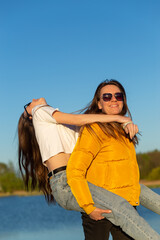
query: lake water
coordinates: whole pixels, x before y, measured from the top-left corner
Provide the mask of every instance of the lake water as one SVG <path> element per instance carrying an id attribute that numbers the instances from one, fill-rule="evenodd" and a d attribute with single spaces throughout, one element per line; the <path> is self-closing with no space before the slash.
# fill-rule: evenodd
<path id="1" fill-rule="evenodd" d="M 60 207 L 56 205 L 48 205 L 45 200 L 43 196 L 39 196 L 21 197 L 14 196 L 12 197 L 8 197 L 0 198 L 0 239 L 7 240 L 40 240 L 44 239 L 61 240 L 80 240 L 84 239 L 83 231 L 81 225 L 81 217 L 80 213 L 65 210 Z M 160 216 L 140 206 L 138 209 L 140 215 L 144 217 L 156 231 L 160 233 Z M 155 191 L 160 194 L 160 188 L 155 189 Z"/>

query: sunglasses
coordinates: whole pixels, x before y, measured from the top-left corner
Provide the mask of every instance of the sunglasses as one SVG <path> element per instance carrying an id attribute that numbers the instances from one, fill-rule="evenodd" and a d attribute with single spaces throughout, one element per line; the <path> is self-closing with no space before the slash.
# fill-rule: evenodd
<path id="1" fill-rule="evenodd" d="M 32 103 L 30 102 L 24 106 L 24 108 L 28 118 L 31 117 L 32 117 L 32 115 L 28 113 L 28 112 L 26 108 Z"/>
<path id="2" fill-rule="evenodd" d="M 103 101 L 108 102 L 109 100 L 110 102 L 113 96 L 114 95 L 114 97 L 115 97 L 117 101 L 123 101 L 124 99 L 123 93 L 119 92 L 116 92 L 118 93 L 113 94 L 109 93 L 104 93 L 102 96 Z"/>

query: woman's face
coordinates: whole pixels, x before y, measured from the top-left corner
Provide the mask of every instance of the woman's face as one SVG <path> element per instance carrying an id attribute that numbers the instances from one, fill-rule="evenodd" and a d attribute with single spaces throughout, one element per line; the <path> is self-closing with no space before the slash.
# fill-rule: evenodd
<path id="1" fill-rule="evenodd" d="M 99 99 L 98 105 L 99 109 L 101 109 L 103 113 L 111 115 L 116 115 L 120 114 L 123 108 L 123 101 L 120 95 L 119 99 L 121 99 L 121 101 L 118 101 L 115 97 L 115 93 L 121 93 L 120 89 L 117 86 L 113 85 L 107 85 L 103 87 L 100 92 L 100 101 Z M 112 97 L 110 101 L 104 101 L 103 98 L 103 94 L 107 94 L 106 93 L 112 94 Z M 117 95 L 118 97 L 118 94 Z"/>
<path id="2" fill-rule="evenodd" d="M 29 106 L 28 105 L 26 109 L 29 114 L 32 115 L 32 110 L 35 106 L 40 105 L 42 105 L 47 104 L 46 100 L 44 98 L 41 98 L 37 99 L 33 99 Z M 26 112 L 24 111 L 25 116 L 26 114 Z"/>

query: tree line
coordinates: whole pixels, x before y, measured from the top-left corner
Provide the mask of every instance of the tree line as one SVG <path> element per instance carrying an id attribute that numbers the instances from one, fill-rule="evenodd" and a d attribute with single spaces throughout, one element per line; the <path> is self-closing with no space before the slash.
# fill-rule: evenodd
<path id="1" fill-rule="evenodd" d="M 155 151 L 144 153 L 138 153 L 137 155 L 137 159 L 139 166 L 141 179 L 150 180 L 160 180 L 160 151 L 156 150 Z M 0 192 L 9 192 L 11 193 L 15 191 L 21 190 L 25 190 L 25 188 L 22 177 L 21 176 L 19 171 L 15 169 L 12 162 L 9 162 L 9 164 L 6 164 L 2 162 L 0 164 Z"/>
<path id="2" fill-rule="evenodd" d="M 137 154 L 137 159 L 140 171 L 140 173 L 141 179 L 152 180 L 160 180 L 160 151 L 156 150 L 154 151 L 145 153 L 141 153 Z"/>
<path id="3" fill-rule="evenodd" d="M 0 192 L 9 192 L 11 193 L 18 190 L 25 190 L 25 189 L 22 177 L 21 177 L 19 172 L 15 170 L 15 169 L 12 162 L 9 162 L 9 164 L 6 164 L 1 162 L 0 165 Z"/>

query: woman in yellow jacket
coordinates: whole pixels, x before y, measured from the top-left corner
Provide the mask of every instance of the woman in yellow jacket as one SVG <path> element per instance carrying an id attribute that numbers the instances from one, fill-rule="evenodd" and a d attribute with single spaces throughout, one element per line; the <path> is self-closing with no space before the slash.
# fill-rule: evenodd
<path id="1" fill-rule="evenodd" d="M 119 123 L 96 123 L 84 126 L 67 166 L 67 177 L 71 190 L 79 205 L 89 216 L 92 220 L 99 220 L 103 218 L 99 209 L 94 206 L 94 202 L 95 196 L 98 196 L 100 203 L 100 200 L 104 201 L 105 197 L 105 189 L 109 191 L 113 194 L 105 207 L 113 211 L 109 214 L 111 219 L 113 216 L 118 218 L 118 216 L 123 209 L 123 205 L 119 208 L 115 209 L 114 198 L 114 194 L 124 198 L 130 203 L 131 210 L 135 207 L 139 205 L 140 188 L 139 181 L 139 170 L 136 158 L 135 145 L 139 142 L 136 136 L 132 139 L 129 138 Z M 87 108 L 86 113 L 99 113 L 121 115 L 130 114 L 127 104 L 126 95 L 124 88 L 118 81 L 111 80 L 103 82 L 98 86 L 93 99 L 89 107 Z M 94 186 L 102 187 L 102 191 L 100 194 L 98 188 L 92 196 L 89 188 L 91 182 Z M 143 229 L 144 239 L 160 239 L 158 235 L 151 238 L 147 233 L 147 229 Z M 122 224 L 126 225 L 128 220 L 125 215 Z M 130 226 L 130 236 L 132 236 L 132 226 Z M 138 221 L 136 225 L 141 225 Z M 112 231 L 112 223 L 110 229 Z M 136 209 L 134 214 L 137 214 Z M 129 237 L 124 239 L 130 239 Z"/>

